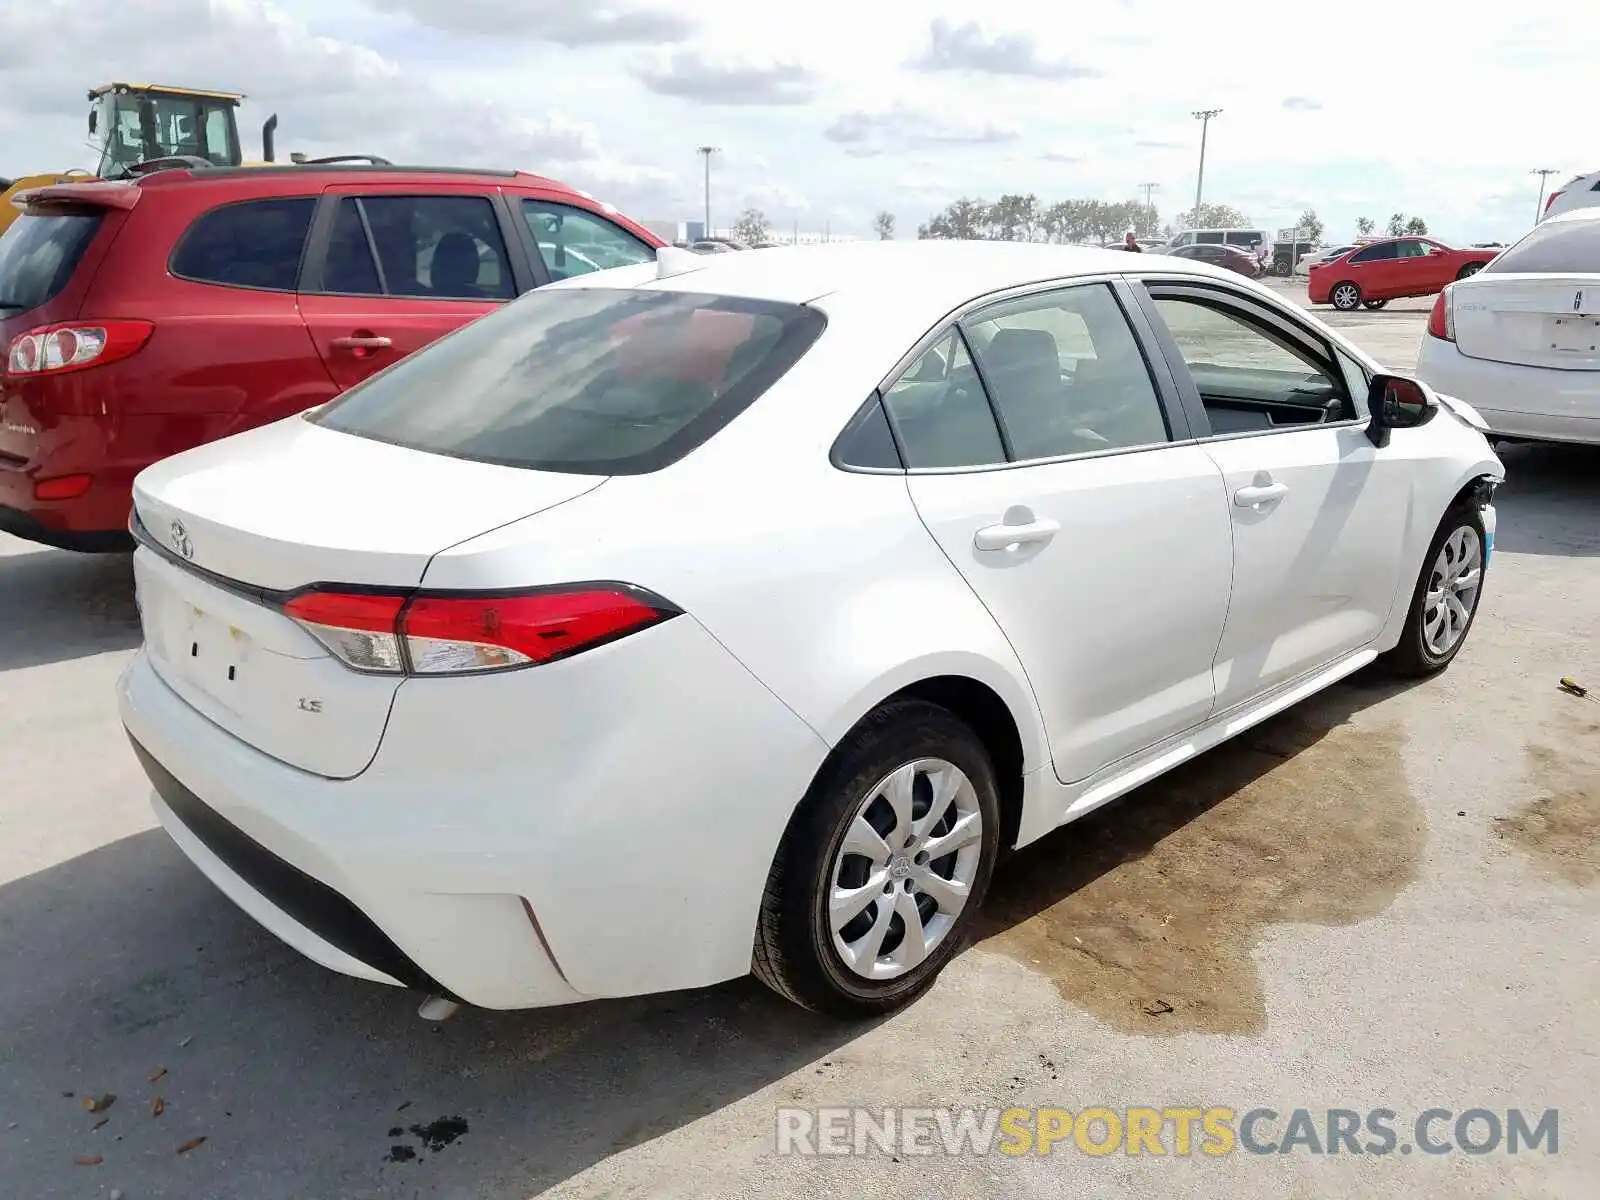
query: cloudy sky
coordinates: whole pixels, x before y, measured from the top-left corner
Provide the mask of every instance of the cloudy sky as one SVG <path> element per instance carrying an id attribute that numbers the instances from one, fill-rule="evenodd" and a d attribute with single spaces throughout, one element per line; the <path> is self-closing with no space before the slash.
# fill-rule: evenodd
<path id="1" fill-rule="evenodd" d="M 1352 235 L 1357 215 L 1421 214 L 1440 235 L 1458 240 L 1509 239 L 1530 224 L 1539 186 L 1530 169 L 1556 167 L 1553 183 L 1600 165 L 1587 105 L 1600 52 L 1600 20 L 1574 21 L 1575 8 L 1483 0 L 1345 0 L 1326 2 L 1111 0 L 1081 9 L 1040 0 L 805 0 L 795 3 L 675 0 L 13 0 L 0 6 L 0 176 L 94 164 L 84 142 L 87 86 L 130 77 L 248 93 L 242 124 L 250 153 L 268 112 L 280 114 L 279 152 L 376 152 L 397 161 L 514 166 L 570 180 L 645 220 L 696 217 L 702 206 L 698 144 L 721 146 L 711 182 L 715 223 L 751 204 L 781 226 L 866 233 L 878 209 L 895 212 L 903 236 L 953 198 L 1033 191 L 1043 199 L 1133 199 L 1147 180 L 1166 214 L 1193 203 L 1200 107 L 1224 110 L 1211 126 L 1204 194 L 1273 229 L 1314 205 L 1334 238 Z"/>

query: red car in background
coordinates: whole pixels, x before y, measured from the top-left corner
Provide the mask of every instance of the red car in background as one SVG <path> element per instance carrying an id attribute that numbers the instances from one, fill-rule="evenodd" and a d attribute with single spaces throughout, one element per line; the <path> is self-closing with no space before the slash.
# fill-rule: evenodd
<path id="1" fill-rule="evenodd" d="M 134 474 L 162 457 L 318 406 L 393 363 L 536 286 L 588 271 L 654 260 L 662 239 L 613 208 L 557 182 L 523 172 L 305 164 L 295 166 L 165 170 L 127 182 L 68 184 L 36 189 L 0 245 L 0 530 L 50 546 L 87 551 L 125 549 Z"/>
<path id="2" fill-rule="evenodd" d="M 1409 236 L 1370 242 L 1332 260 L 1310 268 L 1308 290 L 1310 304 L 1330 304 L 1344 312 L 1359 308 L 1380 309 L 1391 299 L 1434 295 L 1449 283 L 1476 273 L 1500 252 L 1494 248 L 1455 249 L 1428 237 Z"/>
<path id="3" fill-rule="evenodd" d="M 1246 250 L 1230 245 L 1201 243 L 1179 247 L 1168 252 L 1171 256 L 1204 262 L 1231 270 L 1252 279 L 1260 279 L 1266 272 L 1264 266 L 1258 258 Z"/>

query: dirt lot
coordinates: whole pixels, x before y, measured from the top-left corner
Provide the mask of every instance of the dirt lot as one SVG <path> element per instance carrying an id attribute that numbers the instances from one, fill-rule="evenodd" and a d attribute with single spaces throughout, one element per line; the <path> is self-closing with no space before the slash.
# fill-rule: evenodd
<path id="1" fill-rule="evenodd" d="M 1484 609 L 1463 655 L 1445 676 L 1410 689 L 1362 675 L 1024 852 L 998 879 L 981 941 L 912 1009 L 871 1027 L 842 1027 L 796 1012 L 748 980 L 700 992 L 523 1014 L 464 1013 L 441 1027 L 414 1018 L 414 997 L 330 975 L 277 943 L 224 900 L 153 826 L 141 777 L 117 725 L 110 688 L 139 639 L 126 560 L 76 558 L 0 538 L 0 1194 L 11 1196 L 283 1200 L 406 1197 L 512 1200 L 545 1192 L 571 1197 L 917 1196 L 1542 1197 L 1592 1196 L 1600 1158 L 1600 842 L 1600 705 L 1556 690 L 1564 673 L 1600 686 L 1600 455 L 1553 449 L 1511 449 Z M 1257 1136 L 1278 1139 L 1292 1109 L 1394 1109 L 1405 1144 L 1411 1118 L 1427 1109 L 1559 1110 L 1559 1153 L 1271 1154 L 1091 1156 L 1065 1140 L 1047 1157 L 777 1157 L 774 1110 L 784 1106 L 1271 1107 L 1284 1118 Z M 1392 366 L 1412 365 L 1426 304 L 1334 318 Z M 91 1113 L 83 1101 L 111 1093 L 112 1107 Z"/>

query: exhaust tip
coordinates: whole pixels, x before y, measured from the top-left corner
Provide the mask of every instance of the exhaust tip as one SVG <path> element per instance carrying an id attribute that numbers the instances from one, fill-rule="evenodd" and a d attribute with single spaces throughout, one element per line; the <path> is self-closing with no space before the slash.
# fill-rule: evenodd
<path id="1" fill-rule="evenodd" d="M 458 1012 L 461 1007 L 460 1003 L 436 996 L 430 996 L 419 1006 L 418 1016 L 426 1021 L 441 1022 L 447 1020 Z"/>

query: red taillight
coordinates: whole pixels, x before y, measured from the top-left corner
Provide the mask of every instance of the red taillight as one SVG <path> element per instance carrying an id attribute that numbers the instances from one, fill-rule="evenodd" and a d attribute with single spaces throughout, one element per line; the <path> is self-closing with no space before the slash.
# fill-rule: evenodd
<path id="1" fill-rule="evenodd" d="M 92 484 L 93 477 L 89 474 L 74 474 L 44 479 L 36 481 L 33 488 L 35 499 L 39 501 L 57 501 L 75 499 L 86 493 Z"/>
<path id="2" fill-rule="evenodd" d="M 1452 284 L 1447 286 L 1439 293 L 1431 310 L 1427 324 L 1427 333 L 1435 338 L 1455 342 L 1453 315 Z"/>
<path id="3" fill-rule="evenodd" d="M 57 374 L 100 366 L 127 358 L 142 348 L 149 339 L 154 327 L 151 322 L 139 320 L 81 321 L 40 327 L 20 334 L 12 342 L 7 353 L 5 372 L 12 377 Z"/>
<path id="4" fill-rule="evenodd" d="M 575 654 L 648 627 L 678 614 L 676 607 L 646 591 L 621 584 L 596 584 L 508 593 L 370 593 L 319 591 L 295 596 L 284 610 L 349 667 L 364 671 L 426 675 L 473 673 L 530 666 Z"/>

